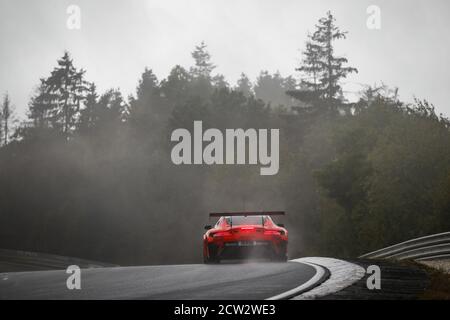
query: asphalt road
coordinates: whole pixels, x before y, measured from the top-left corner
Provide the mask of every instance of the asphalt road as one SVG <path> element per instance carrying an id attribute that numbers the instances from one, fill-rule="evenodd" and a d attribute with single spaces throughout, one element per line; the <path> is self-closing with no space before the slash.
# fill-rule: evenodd
<path id="1" fill-rule="evenodd" d="M 69 275 L 63 270 L 4 273 L 0 274 L 0 299 L 266 299 L 294 288 L 304 283 L 315 275 L 315 269 L 307 264 L 292 262 L 282 263 L 253 262 L 249 263 L 233 263 L 214 265 L 172 265 L 82 269 L 81 274 L 81 290 L 67 290 L 66 281 Z"/>

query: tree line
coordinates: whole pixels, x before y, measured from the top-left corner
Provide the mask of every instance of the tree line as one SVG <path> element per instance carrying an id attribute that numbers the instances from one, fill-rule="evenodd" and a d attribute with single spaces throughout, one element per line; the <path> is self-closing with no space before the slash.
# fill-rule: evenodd
<path id="1" fill-rule="evenodd" d="M 234 210 L 286 210 L 286 223 L 290 233 L 290 252 L 292 256 L 315 254 L 339 256 L 353 256 L 413 237 L 448 230 L 450 226 L 450 139 L 448 119 L 435 113 L 433 105 L 422 99 L 410 105 L 399 100 L 397 91 L 383 85 L 364 88 L 357 103 L 347 103 L 340 84 L 346 76 L 358 71 L 334 52 L 334 43 L 347 37 L 336 24 L 334 16 L 328 12 L 317 24 L 315 32 L 309 35 L 298 71 L 301 80 L 262 71 L 254 83 L 243 73 L 235 85 L 230 85 L 224 76 L 214 73 L 215 66 L 205 44 L 198 44 L 192 53 L 194 64 L 188 69 L 176 65 L 165 79 L 158 79 L 151 69 L 144 69 L 133 95 L 125 98 L 118 88 L 98 93 L 95 84 L 86 79 L 84 70 L 77 68 L 69 53 L 64 53 L 48 76 L 42 78 L 29 103 L 26 119 L 13 130 L 12 104 L 8 95 L 4 97 L 1 110 L 0 187 L 0 247 L 46 252 L 126 264 L 199 262 L 201 258 L 201 236 L 208 212 Z M 176 166 L 170 160 L 170 133 L 177 128 L 192 129 L 194 120 L 202 120 L 204 128 L 280 128 L 280 170 L 276 176 L 260 176 L 258 168 L 249 165 L 229 166 Z"/>

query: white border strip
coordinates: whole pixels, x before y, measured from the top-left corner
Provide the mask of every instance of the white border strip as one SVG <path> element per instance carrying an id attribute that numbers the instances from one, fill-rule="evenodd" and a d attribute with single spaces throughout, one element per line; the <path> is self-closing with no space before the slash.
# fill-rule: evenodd
<path id="1" fill-rule="evenodd" d="M 355 264 L 345 261 L 333 258 L 317 257 L 308 257 L 292 260 L 298 262 L 311 264 L 316 264 L 328 269 L 330 272 L 330 277 L 320 285 L 304 293 L 294 297 L 293 300 L 309 300 L 328 295 L 339 291 L 351 285 L 365 276 L 365 269 Z"/>
<path id="2" fill-rule="evenodd" d="M 314 268 L 315 268 L 316 272 L 314 276 L 306 282 L 299 286 L 295 288 L 267 299 L 265 300 L 278 300 L 287 299 L 302 293 L 302 292 L 306 291 L 316 285 L 316 283 L 322 280 L 326 273 L 326 269 L 319 265 L 318 265 L 304 261 L 297 261 L 301 259 L 291 260 L 291 261 L 305 264 L 309 265 Z"/>

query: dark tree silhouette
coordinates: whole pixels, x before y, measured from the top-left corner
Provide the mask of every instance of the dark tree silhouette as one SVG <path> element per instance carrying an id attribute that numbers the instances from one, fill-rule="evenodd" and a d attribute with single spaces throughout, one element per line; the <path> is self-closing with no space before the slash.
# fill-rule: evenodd
<path id="1" fill-rule="evenodd" d="M 345 65 L 348 61 L 345 57 L 335 56 L 333 42 L 337 40 L 346 38 L 346 32 L 342 32 L 335 24 L 335 17 L 328 11 L 326 17 L 319 19 L 315 32 L 309 36 L 301 66 L 297 70 L 301 72 L 303 76 L 302 83 L 302 89 L 290 91 L 289 94 L 303 102 L 313 103 L 317 106 L 327 107 L 325 109 L 335 109 L 343 102 L 340 98 L 341 90 L 340 81 L 350 73 L 357 72 L 357 68 L 349 67 Z"/>
<path id="2" fill-rule="evenodd" d="M 4 96 L 1 106 L 0 113 L 0 133 L 3 134 L 3 145 L 7 145 L 9 140 L 9 134 L 10 134 L 13 117 L 14 109 L 11 103 L 11 101 L 7 92 Z"/>
<path id="3" fill-rule="evenodd" d="M 79 114 L 80 110 L 85 99 L 88 88 L 88 84 L 84 79 L 85 70 L 78 70 L 74 67 L 73 62 L 68 52 L 65 52 L 62 58 L 57 61 L 58 65 L 51 73 L 49 77 L 41 80 L 44 87 L 44 91 L 46 95 L 46 104 L 47 114 L 53 127 L 58 128 L 67 136 L 74 130 Z"/>
<path id="4" fill-rule="evenodd" d="M 183 104 L 190 95 L 191 93 L 191 87 L 192 75 L 186 70 L 182 66 L 176 65 L 171 71 L 168 77 L 161 82 L 161 89 L 162 93 L 167 99 L 171 107 Z"/>
<path id="5" fill-rule="evenodd" d="M 240 77 L 237 81 L 236 90 L 241 91 L 244 95 L 244 96 L 248 97 L 253 94 L 253 87 L 251 82 L 247 75 L 243 73 L 241 73 Z"/>
<path id="6" fill-rule="evenodd" d="M 95 84 L 92 82 L 87 91 L 85 99 L 85 107 L 80 112 L 80 116 L 78 124 L 78 128 L 80 132 L 85 133 L 94 128 L 99 119 L 98 120 L 97 110 L 98 96 Z"/>

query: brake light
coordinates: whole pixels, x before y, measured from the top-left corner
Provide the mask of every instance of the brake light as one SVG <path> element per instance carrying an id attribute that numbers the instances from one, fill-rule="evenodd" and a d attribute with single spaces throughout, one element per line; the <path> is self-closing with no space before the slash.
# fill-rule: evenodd
<path id="1" fill-rule="evenodd" d="M 230 236 L 231 234 L 231 232 L 227 231 L 223 232 L 217 232 L 213 234 L 212 233 L 212 237 L 217 237 Z"/>
<path id="2" fill-rule="evenodd" d="M 268 230 L 264 231 L 264 234 L 267 235 L 279 235 L 283 234 L 279 231 L 275 230 Z"/>
<path id="3" fill-rule="evenodd" d="M 253 230 L 256 228 L 252 227 L 242 227 L 239 229 L 244 230 Z"/>

